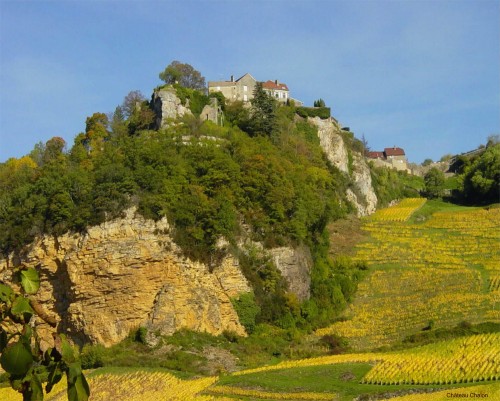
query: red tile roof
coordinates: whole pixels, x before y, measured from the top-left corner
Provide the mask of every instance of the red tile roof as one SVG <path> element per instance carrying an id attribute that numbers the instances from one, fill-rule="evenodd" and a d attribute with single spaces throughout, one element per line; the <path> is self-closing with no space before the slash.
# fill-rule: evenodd
<path id="1" fill-rule="evenodd" d="M 393 148 L 385 148 L 384 151 L 386 157 L 393 156 L 405 156 L 405 153 L 403 149 L 395 147 L 391 147 Z"/>
<path id="2" fill-rule="evenodd" d="M 375 158 L 373 159 L 380 158 L 385 158 L 384 154 L 383 152 L 375 151 L 371 151 L 367 153 L 367 156 L 370 158 Z"/>
<path id="3" fill-rule="evenodd" d="M 265 82 L 262 85 L 264 89 L 279 90 L 289 91 L 289 90 L 286 84 L 277 82 L 269 80 Z"/>

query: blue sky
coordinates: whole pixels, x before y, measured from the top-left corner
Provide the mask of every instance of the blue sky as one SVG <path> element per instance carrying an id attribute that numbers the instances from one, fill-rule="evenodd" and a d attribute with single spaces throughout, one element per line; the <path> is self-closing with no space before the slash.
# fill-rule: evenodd
<path id="1" fill-rule="evenodd" d="M 364 135 L 373 151 L 396 145 L 404 148 L 410 161 L 421 162 L 426 158 L 438 159 L 446 153 L 462 153 L 486 142 L 487 136 L 500 133 L 500 0 L 374 1 L 255 0 L 139 1 L 21 1 L 0 0 L 0 162 L 29 153 L 37 142 L 61 135 L 71 147 L 75 136 L 85 128 L 85 118 L 96 112 L 112 112 L 130 90 L 139 90 L 149 99 L 154 87 L 161 83 L 157 75 L 173 60 L 190 63 L 209 80 L 227 79 L 249 72 L 258 80 L 278 79 L 288 85 L 292 96 L 310 105 L 318 98 L 323 98 L 336 118 L 360 137 Z"/>

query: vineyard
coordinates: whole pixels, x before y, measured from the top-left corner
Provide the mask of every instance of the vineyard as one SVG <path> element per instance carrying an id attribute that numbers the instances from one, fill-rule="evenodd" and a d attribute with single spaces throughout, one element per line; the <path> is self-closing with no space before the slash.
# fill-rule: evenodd
<path id="1" fill-rule="evenodd" d="M 210 377 L 192 380 L 181 380 L 166 372 L 154 372 L 138 370 L 133 372 L 117 374 L 113 373 L 97 374 L 88 376 L 88 380 L 91 391 L 90 401 L 109 401 L 113 400 L 128 401 L 184 401 L 188 400 L 199 401 L 211 401 L 216 399 L 210 396 L 199 396 L 198 394 L 217 381 L 217 377 Z M 61 380 L 45 398 L 46 401 L 67 401 L 65 380 Z M 22 395 L 9 388 L 0 388 L 0 400 L 22 401 Z"/>
<path id="2" fill-rule="evenodd" d="M 403 222 L 408 220 L 414 212 L 420 208 L 425 204 L 426 200 L 425 198 L 408 198 L 403 200 L 395 207 L 385 208 L 378 211 L 371 217 L 371 221 L 380 221 L 385 222 L 389 221 L 398 222 Z"/>
<path id="3" fill-rule="evenodd" d="M 443 342 L 415 348 L 393 355 L 388 355 L 379 363 L 363 378 L 363 382 L 374 384 L 449 384 L 475 382 L 500 379 L 500 333 L 459 338 L 447 342 Z"/>
<path id="4" fill-rule="evenodd" d="M 297 401 L 350 400 L 357 394 L 385 394 L 392 391 L 409 391 L 417 388 L 431 393 L 409 395 L 397 398 L 406 401 L 427 401 L 442 400 L 449 392 L 486 394 L 491 398 L 500 387 L 500 332 L 459 338 L 396 352 L 387 352 L 334 355 L 283 362 L 273 365 L 239 371 L 222 377 L 208 377 L 197 379 L 182 380 L 165 371 L 149 370 L 97 370 L 87 375 L 91 390 L 90 401 L 184 401 L 265 400 L 293 400 Z M 66 401 L 65 383 L 61 381 L 45 399 L 49 401 Z M 0 388 L 0 400 L 21 401 L 21 395 L 8 388 Z M 469 388 L 453 388 L 449 386 L 463 386 L 470 382 Z M 437 390 L 447 387 L 446 393 Z M 484 382 L 480 387 L 476 382 Z M 355 371 L 358 365 L 362 370 Z M 337 366 L 337 371 L 330 368 Z"/>
<path id="5" fill-rule="evenodd" d="M 415 200 L 409 200 L 394 207 L 378 211 L 374 216 L 366 220 L 363 229 L 370 233 L 370 240 L 358 245 L 355 259 L 366 261 L 371 272 L 359 286 L 356 299 L 345 314 L 346 320 L 317 331 L 318 336 L 333 333 L 346 337 L 355 350 L 374 349 L 400 342 L 407 337 L 426 329 L 455 326 L 463 321 L 474 323 L 489 321 L 500 322 L 500 209 L 466 209 L 434 213 L 431 218 L 420 224 L 407 222 L 412 212 L 423 206 Z"/>

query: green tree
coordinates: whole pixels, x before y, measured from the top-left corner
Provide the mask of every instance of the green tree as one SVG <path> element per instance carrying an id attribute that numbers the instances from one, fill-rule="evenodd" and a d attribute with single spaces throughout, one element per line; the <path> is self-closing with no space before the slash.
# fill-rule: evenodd
<path id="1" fill-rule="evenodd" d="M 37 316 L 53 327 L 57 324 L 43 309 L 34 297 L 40 287 L 40 279 L 36 268 L 17 268 L 14 274 L 21 285 L 21 290 L 17 291 L 5 283 L 0 283 L 0 363 L 3 369 L 7 372 L 11 387 L 22 394 L 24 401 L 43 401 L 44 397 L 43 383 L 46 383 L 45 392 L 49 393 L 55 384 L 60 381 L 65 373 L 67 380 L 67 395 L 69 401 L 87 401 L 90 394 L 89 386 L 83 374 L 77 351 L 69 344 L 64 335 L 55 335 L 54 340 L 55 346 L 42 352 L 40 346 L 40 340 L 36 332 L 36 325 L 32 324 Z"/>
<path id="2" fill-rule="evenodd" d="M 325 107 L 325 101 L 321 98 L 313 102 L 314 107 Z"/>
<path id="3" fill-rule="evenodd" d="M 444 193 L 445 177 L 444 173 L 440 170 L 434 167 L 433 167 L 424 175 L 425 191 L 427 197 L 432 198 L 437 198 L 442 197 Z"/>
<path id="4" fill-rule="evenodd" d="M 462 195 L 467 201 L 481 203 L 498 202 L 500 186 L 500 144 L 488 146 L 484 152 L 469 165 L 465 167 L 464 172 L 460 179 L 462 182 Z"/>
<path id="5" fill-rule="evenodd" d="M 121 105 L 121 109 L 125 117 L 126 118 L 130 117 L 136 109 L 141 107 L 141 105 L 146 99 L 142 93 L 137 90 L 135 90 L 128 93 L 125 97 Z"/>
<path id="6" fill-rule="evenodd" d="M 159 74 L 159 78 L 168 84 L 173 84 L 177 83 L 182 86 L 188 88 L 204 91 L 206 88 L 205 78 L 201 74 L 201 73 L 189 64 L 178 61 L 174 61 L 166 67 L 164 71 Z"/>
<path id="7" fill-rule="evenodd" d="M 253 94 L 251 114 L 252 121 L 251 128 L 253 135 L 262 135 L 271 137 L 276 127 L 276 117 L 277 101 L 264 90 L 261 82 L 258 82 L 254 90 Z"/>

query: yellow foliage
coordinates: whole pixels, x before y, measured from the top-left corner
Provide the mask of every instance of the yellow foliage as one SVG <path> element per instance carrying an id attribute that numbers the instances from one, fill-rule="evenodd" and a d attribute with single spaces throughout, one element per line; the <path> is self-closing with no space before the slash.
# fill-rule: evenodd
<path id="1" fill-rule="evenodd" d="M 474 323 L 489 321 L 500 321 L 500 219 L 500 209 L 472 209 L 459 212 L 437 212 L 424 224 L 414 224 L 392 221 L 385 221 L 375 218 L 366 222 L 363 228 L 370 232 L 371 240 L 359 245 L 355 259 L 366 262 L 371 271 L 359 285 L 357 295 L 346 316 L 349 320 L 318 330 L 317 334 L 322 335 L 334 333 L 346 337 L 355 349 L 376 348 L 394 343 L 420 331 L 431 322 L 437 327 L 451 327 L 465 320 Z"/>

